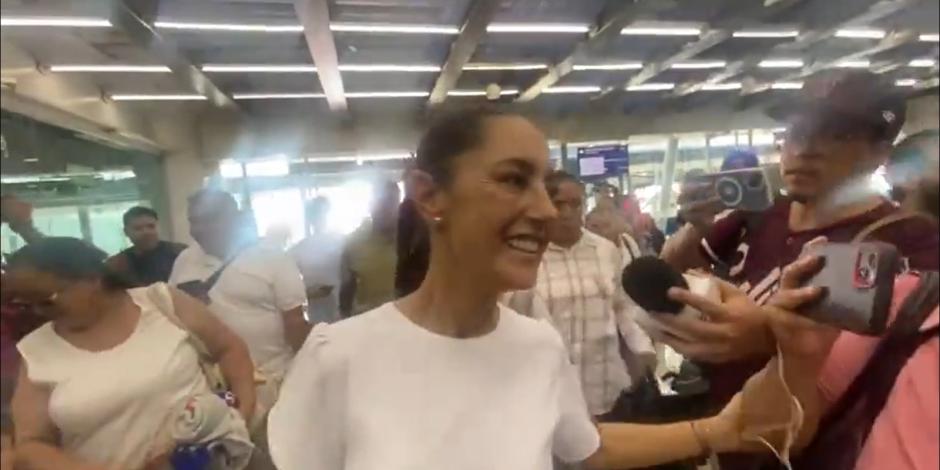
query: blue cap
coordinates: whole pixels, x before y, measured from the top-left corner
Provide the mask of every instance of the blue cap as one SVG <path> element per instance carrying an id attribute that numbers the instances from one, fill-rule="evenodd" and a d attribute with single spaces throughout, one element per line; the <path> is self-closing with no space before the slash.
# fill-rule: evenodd
<path id="1" fill-rule="evenodd" d="M 722 162 L 721 171 L 738 170 L 740 169 L 755 168 L 759 166 L 759 161 L 757 155 L 753 150 L 744 148 L 737 148 L 731 150 Z"/>

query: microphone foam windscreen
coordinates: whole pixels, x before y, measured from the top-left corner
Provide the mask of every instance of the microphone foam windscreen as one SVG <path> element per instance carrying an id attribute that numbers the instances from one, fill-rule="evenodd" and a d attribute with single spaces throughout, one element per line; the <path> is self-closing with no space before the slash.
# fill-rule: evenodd
<path id="1" fill-rule="evenodd" d="M 668 298 L 667 293 L 670 288 L 677 287 L 688 289 L 688 285 L 683 275 L 658 257 L 650 256 L 644 256 L 636 259 L 623 270 L 621 280 L 624 290 L 633 300 L 638 305 L 649 312 L 678 314 L 683 309 L 684 305 Z"/>

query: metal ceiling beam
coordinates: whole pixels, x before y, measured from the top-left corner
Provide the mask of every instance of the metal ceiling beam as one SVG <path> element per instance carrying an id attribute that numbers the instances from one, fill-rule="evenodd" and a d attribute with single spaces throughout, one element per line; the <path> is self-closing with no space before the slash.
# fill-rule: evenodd
<path id="1" fill-rule="evenodd" d="M 181 54 L 175 44 L 160 35 L 153 26 L 153 21 L 157 7 L 157 0 L 113 0 L 110 5 L 110 21 L 113 27 L 122 32 L 137 46 L 146 50 L 156 57 L 159 62 L 169 67 L 175 76 L 195 92 L 206 96 L 211 103 L 217 106 L 239 110 L 238 106 L 233 99 L 212 82 L 210 78 Z"/>
<path id="2" fill-rule="evenodd" d="M 639 73 L 628 80 L 621 87 L 610 87 L 601 92 L 598 97 L 621 91 L 627 87 L 641 85 L 647 82 L 669 68 L 676 63 L 688 60 L 710 49 L 732 37 L 733 31 L 740 27 L 770 18 L 806 0 L 779 0 L 773 3 L 765 5 L 764 2 L 755 2 L 741 14 L 724 23 L 721 29 L 711 29 L 704 32 L 697 41 L 686 44 L 677 52 L 664 60 L 647 64 Z"/>
<path id="3" fill-rule="evenodd" d="M 565 76 L 571 73 L 576 62 L 593 50 L 597 50 L 602 48 L 619 37 L 623 28 L 636 20 L 639 15 L 652 8 L 654 4 L 658 8 L 664 8 L 672 4 L 647 0 L 633 0 L 625 2 L 592 30 L 585 39 L 578 43 L 569 55 L 549 68 L 547 72 L 518 96 L 516 102 L 527 102 L 536 98 L 548 88 L 554 85 Z"/>
<path id="4" fill-rule="evenodd" d="M 488 26 L 494 17 L 500 5 L 500 0 L 474 0 L 468 10 L 459 34 L 451 45 L 449 54 L 436 81 L 428 102 L 431 106 L 441 104 L 446 100 L 448 92 L 452 90 L 456 85 L 465 65 L 470 61 L 473 55 L 486 34 Z"/>
<path id="5" fill-rule="evenodd" d="M 341 74 L 339 70 L 339 62 L 333 34 L 330 28 L 330 18 L 328 0 L 294 0 L 294 6 L 298 17 L 303 26 L 305 39 L 314 64 L 317 68 L 317 74 L 330 109 L 334 111 L 346 111 L 348 108 Z"/>
<path id="6" fill-rule="evenodd" d="M 799 81 L 816 73 L 825 69 L 837 67 L 839 63 L 857 60 L 866 59 L 874 55 L 894 49 L 917 40 L 918 35 L 914 32 L 910 31 L 894 33 L 888 35 L 875 46 L 827 61 L 818 61 L 804 68 L 799 72 L 786 76 L 778 81 Z M 771 84 L 764 84 L 743 89 L 741 95 L 748 95 L 758 93 L 770 89 Z"/>
<path id="7" fill-rule="evenodd" d="M 682 96 L 699 91 L 703 85 L 721 83 L 742 74 L 758 65 L 761 60 L 777 56 L 786 57 L 786 55 L 804 51 L 813 46 L 832 37 L 838 30 L 855 25 L 864 25 L 878 20 L 916 3 L 918 0 L 884 0 L 874 4 L 861 14 L 845 19 L 841 19 L 826 27 L 804 33 L 793 41 L 778 44 L 759 54 L 754 54 L 744 59 L 733 62 L 727 65 L 725 69 L 711 75 L 703 81 L 695 84 L 677 88 L 673 95 Z"/>

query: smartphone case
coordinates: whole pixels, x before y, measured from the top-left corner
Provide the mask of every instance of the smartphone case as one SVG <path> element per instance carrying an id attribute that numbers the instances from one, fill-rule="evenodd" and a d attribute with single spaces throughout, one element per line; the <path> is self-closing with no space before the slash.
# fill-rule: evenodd
<path id="1" fill-rule="evenodd" d="M 846 330 L 865 335 L 879 335 L 886 331 L 893 292 L 894 280 L 899 270 L 901 261 L 898 250 L 892 245 L 880 242 L 865 242 L 861 243 L 824 243 L 806 248 L 806 254 L 824 257 L 824 264 L 821 270 L 806 281 L 803 285 L 822 287 L 824 291 L 822 298 L 804 307 L 800 312 L 810 318 Z"/>

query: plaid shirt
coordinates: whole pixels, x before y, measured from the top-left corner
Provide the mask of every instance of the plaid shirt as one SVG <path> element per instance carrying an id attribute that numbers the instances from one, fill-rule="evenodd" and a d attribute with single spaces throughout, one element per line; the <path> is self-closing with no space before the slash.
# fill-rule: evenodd
<path id="1" fill-rule="evenodd" d="M 624 359 L 621 355 L 618 334 L 623 337 L 627 347 L 633 354 L 654 352 L 650 339 L 634 321 L 633 313 L 636 307 L 620 288 L 621 256 L 615 245 L 596 235 L 585 231 L 581 239 L 569 249 L 550 244 L 544 255 L 534 292 L 515 293 L 503 300 L 514 309 L 529 316 L 546 318 L 556 327 L 565 343 L 572 362 L 578 371 L 589 410 L 595 416 L 609 412 L 622 392 L 631 388 L 631 380 Z"/>

